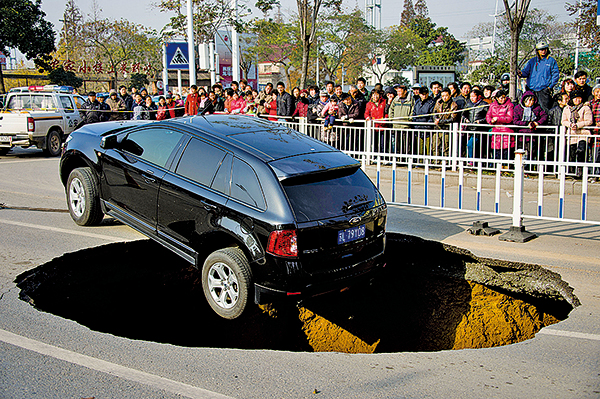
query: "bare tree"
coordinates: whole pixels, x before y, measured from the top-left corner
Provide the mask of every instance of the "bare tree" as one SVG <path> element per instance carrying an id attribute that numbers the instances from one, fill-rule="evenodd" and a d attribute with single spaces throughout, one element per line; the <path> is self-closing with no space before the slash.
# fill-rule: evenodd
<path id="1" fill-rule="evenodd" d="M 510 58 L 510 75 L 517 78 L 518 62 L 518 52 L 519 38 L 524 25 L 528 10 L 531 0 L 516 0 L 512 7 L 509 4 L 509 0 L 503 0 L 505 7 L 507 20 L 511 35 Z M 511 99 L 515 100 L 517 91 L 517 79 L 511 79 L 509 95 Z"/>

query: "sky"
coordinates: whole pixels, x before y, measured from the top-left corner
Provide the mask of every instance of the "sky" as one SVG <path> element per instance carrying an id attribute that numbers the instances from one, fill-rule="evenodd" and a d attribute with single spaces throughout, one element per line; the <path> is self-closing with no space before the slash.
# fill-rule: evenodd
<path id="1" fill-rule="evenodd" d="M 469 0 L 428 0 L 429 16 L 439 26 L 446 26 L 457 39 L 467 39 L 466 34 L 475 25 L 481 22 L 492 22 L 496 6 L 496 0 L 481 0 L 477 1 Z M 99 0 L 102 16 L 115 19 L 125 18 L 135 23 L 159 30 L 169 22 L 169 14 L 161 13 L 154 5 L 158 0 L 141 1 L 137 0 L 124 1 L 120 0 Z M 380 0 L 382 5 L 382 26 L 385 27 L 398 24 L 404 1 L 400 0 Z M 532 0 L 530 7 L 544 9 L 557 16 L 560 21 L 570 21 L 574 19 L 565 12 L 565 1 L 551 0 Z M 63 17 L 65 6 L 64 0 L 42 0 L 42 8 L 46 13 L 47 19 L 54 24 L 57 31 L 63 26 L 59 20 Z M 289 15 L 295 11 L 296 4 L 295 0 L 281 0 L 282 11 L 285 15 Z M 84 15 L 91 13 L 92 5 L 92 0 L 75 0 Z M 364 10 L 365 0 L 344 0 L 344 7 L 349 8 L 359 7 Z M 255 0 L 238 0 L 240 4 L 245 1 L 247 5 L 253 6 Z M 504 8 L 503 1 L 498 0 L 498 9 L 501 13 Z M 257 12 L 256 16 L 262 15 Z"/>

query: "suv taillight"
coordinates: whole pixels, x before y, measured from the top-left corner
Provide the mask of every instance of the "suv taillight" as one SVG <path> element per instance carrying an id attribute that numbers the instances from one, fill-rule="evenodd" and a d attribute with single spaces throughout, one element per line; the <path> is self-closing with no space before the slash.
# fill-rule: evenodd
<path id="1" fill-rule="evenodd" d="M 35 121 L 33 117 L 28 117 L 27 120 L 27 126 L 28 132 L 35 132 Z"/>
<path id="2" fill-rule="evenodd" d="M 267 248 L 267 252 L 268 252 L 274 255 L 286 257 L 295 257 L 298 255 L 297 242 L 297 234 L 296 230 L 277 230 L 270 233 Z"/>

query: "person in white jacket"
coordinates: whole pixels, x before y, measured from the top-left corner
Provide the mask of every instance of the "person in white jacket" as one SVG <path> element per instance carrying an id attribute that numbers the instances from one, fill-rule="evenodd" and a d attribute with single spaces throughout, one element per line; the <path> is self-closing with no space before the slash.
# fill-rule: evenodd
<path id="1" fill-rule="evenodd" d="M 592 112 L 589 106 L 583 103 L 584 92 L 576 90 L 571 93 L 569 104 L 564 108 L 562 116 L 562 125 L 568 128 L 567 135 L 567 142 L 569 146 L 569 162 L 579 162 L 583 163 L 587 158 L 588 147 L 587 142 L 591 134 L 590 130 L 584 128 L 593 125 L 593 117 Z M 576 178 L 582 178 L 582 167 L 576 167 Z M 569 173 L 573 173 L 574 167 L 569 167 Z"/>

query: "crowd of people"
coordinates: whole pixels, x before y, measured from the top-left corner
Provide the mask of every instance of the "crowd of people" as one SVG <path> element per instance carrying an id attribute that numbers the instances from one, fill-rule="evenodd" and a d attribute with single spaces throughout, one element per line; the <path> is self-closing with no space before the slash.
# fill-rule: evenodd
<path id="1" fill-rule="evenodd" d="M 375 135 L 375 148 L 385 151 L 430 155 L 449 155 L 449 128 L 452 123 L 461 122 L 464 130 L 461 141 L 461 156 L 479 158 L 514 159 L 515 149 L 526 149 L 531 160 L 550 160 L 557 144 L 545 135 L 544 126 L 563 126 L 567 127 L 568 160 L 580 162 L 591 161 L 600 162 L 600 140 L 594 140 L 593 135 L 600 132 L 590 126 L 600 126 L 600 84 L 592 88 L 587 84 L 588 76 L 584 70 L 561 82 L 560 91 L 553 95 L 552 88 L 558 85 L 559 75 L 557 63 L 550 55 L 548 44 L 543 42 L 536 46 L 536 54 L 518 74 L 527 80 L 526 91 L 517 93 L 517 101 L 513 102 L 509 97 L 510 74 L 502 74 L 498 86 L 451 82 L 445 87 L 437 80 L 426 86 L 418 83 L 410 87 L 400 84 L 385 88 L 379 83 L 369 92 L 364 78 L 360 78 L 344 92 L 342 86 L 329 81 L 321 91 L 316 85 L 303 89 L 295 87 L 288 92 L 283 82 L 269 83 L 260 92 L 249 86 L 245 80 L 233 81 L 228 89 L 219 84 L 206 88 L 192 85 L 184 102 L 179 96 L 168 93 L 155 103 L 146 89 L 120 87 L 119 91 L 111 90 L 107 99 L 98 100 L 92 91 L 83 107 L 85 123 L 107 120 L 136 119 L 162 120 L 175 117 L 219 113 L 259 115 L 274 121 L 290 121 L 297 117 L 307 118 L 308 123 L 321 124 L 321 139 L 332 144 L 337 138 L 333 126 L 349 126 L 360 127 L 369 119 L 380 133 Z M 391 134 L 384 127 L 392 129 L 399 134 Z M 573 172 L 580 177 L 580 168 Z"/>

